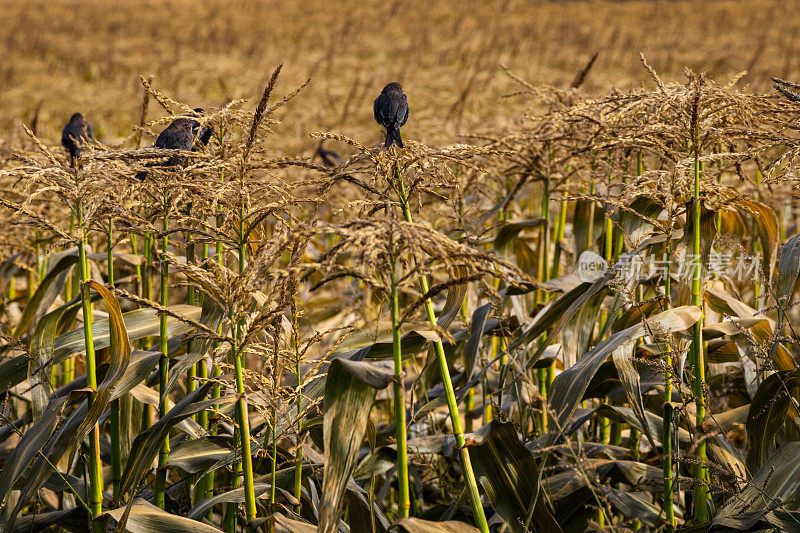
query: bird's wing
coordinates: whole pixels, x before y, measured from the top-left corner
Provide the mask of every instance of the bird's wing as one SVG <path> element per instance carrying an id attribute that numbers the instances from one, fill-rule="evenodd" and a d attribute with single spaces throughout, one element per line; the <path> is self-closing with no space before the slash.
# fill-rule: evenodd
<path id="1" fill-rule="evenodd" d="M 87 121 L 86 126 L 86 131 L 88 138 L 88 139 L 93 140 L 94 138 L 92 129 L 89 123 Z"/>
<path id="2" fill-rule="evenodd" d="M 155 147 L 162 149 L 168 148 L 169 140 L 171 136 L 172 131 L 168 128 L 161 132 L 157 138 L 155 143 Z"/>
<path id="3" fill-rule="evenodd" d="M 175 148 L 192 151 L 193 146 L 194 142 L 194 138 L 193 134 L 189 131 L 181 130 L 177 140 Z"/>
<path id="4" fill-rule="evenodd" d="M 407 97 L 404 93 L 403 95 L 398 115 L 397 126 L 399 127 L 405 125 L 409 117 L 410 112 L 410 108 L 408 104 Z"/>
<path id="5" fill-rule="evenodd" d="M 379 96 L 374 100 L 373 105 L 373 109 L 375 121 L 379 123 L 379 124 L 383 124 L 383 122 L 380 111 L 380 107 L 379 102 L 380 96 Z"/>

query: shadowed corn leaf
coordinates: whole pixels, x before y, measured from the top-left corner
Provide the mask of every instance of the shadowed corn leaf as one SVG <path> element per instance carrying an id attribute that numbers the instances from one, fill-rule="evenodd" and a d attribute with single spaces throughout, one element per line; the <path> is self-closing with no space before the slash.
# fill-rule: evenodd
<path id="1" fill-rule="evenodd" d="M 614 334 L 599 344 L 579 359 L 577 363 L 557 376 L 553 382 L 550 405 L 555 414 L 559 428 L 563 428 L 571 417 L 595 374 L 607 357 L 617 350 L 623 350 L 625 355 L 629 354 L 636 339 L 648 334 L 659 336 L 687 329 L 701 318 L 701 310 L 694 306 L 685 306 L 665 311 L 647 320 L 647 331 L 641 323 Z"/>
<path id="2" fill-rule="evenodd" d="M 573 365 L 581 354 L 586 353 L 592 340 L 595 325 L 606 291 L 604 287 L 596 293 L 592 295 L 577 311 L 561 332 L 563 361 L 565 368 Z"/>
<path id="3" fill-rule="evenodd" d="M 797 283 L 798 275 L 800 275 L 800 234 L 796 234 L 788 240 L 781 246 L 776 285 L 775 290 L 775 296 L 778 300 L 783 308 L 787 308 L 791 300 L 792 294 Z"/>
<path id="4" fill-rule="evenodd" d="M 128 338 L 133 340 L 159 334 L 160 321 L 157 311 L 150 309 L 138 309 L 125 313 L 123 316 Z M 58 336 L 55 340 L 52 361 L 53 365 L 60 363 L 73 354 L 84 352 L 84 341 L 82 327 Z M 25 356 L 17 356 L 0 364 L 0 392 L 3 392 L 25 380 L 28 361 Z M 93 323 L 92 327 L 95 350 L 109 347 L 109 319 L 102 319 Z M 177 314 L 195 320 L 199 319 L 201 311 L 199 307 L 180 304 L 169 308 Z M 191 326 L 172 317 L 168 317 L 168 335 L 172 336 L 186 333 L 192 330 Z"/>
<path id="5" fill-rule="evenodd" d="M 774 262 L 777 248 L 778 234 L 778 222 L 776 212 L 771 208 L 763 203 L 745 198 L 737 198 L 736 204 L 752 215 L 756 223 L 759 238 L 763 249 L 762 264 L 762 268 L 768 283 L 772 278 L 772 266 Z"/>
<path id="6" fill-rule="evenodd" d="M 492 308 L 491 304 L 486 304 L 477 308 L 473 313 L 470 329 L 471 332 L 464 349 L 465 367 L 465 374 L 467 378 L 471 377 L 480 348 L 482 344 L 482 340 L 486 330 L 487 318 Z"/>
<path id="7" fill-rule="evenodd" d="M 357 485 L 350 484 L 346 492 L 347 518 L 347 524 L 350 529 L 351 533 L 385 533 L 390 525 L 377 503 L 374 501 L 370 510 L 370 503 L 362 492 L 364 491 Z M 358 487 L 358 491 L 353 489 Z"/>
<path id="8" fill-rule="evenodd" d="M 151 464 L 164 438 L 172 426 L 185 419 L 213 405 L 226 405 L 237 401 L 233 395 L 217 399 L 201 401 L 212 388 L 214 383 L 208 382 L 197 389 L 188 394 L 153 425 L 144 432 L 138 435 L 134 441 L 128 460 L 124 468 L 120 481 L 120 494 L 124 494 L 136 486 L 139 480 L 148 470 L 147 465 Z"/>
<path id="9" fill-rule="evenodd" d="M 638 519 L 643 523 L 651 526 L 655 526 L 661 523 L 660 513 L 660 509 L 652 504 L 649 500 L 650 496 L 644 493 L 628 492 L 621 491 L 608 486 L 602 486 L 605 494 L 612 506 L 626 517 Z"/>
<path id="10" fill-rule="evenodd" d="M 744 488 L 732 497 L 718 512 L 713 522 L 713 526 L 724 526 L 740 530 L 750 529 L 770 511 L 778 509 L 782 511 L 797 511 L 800 506 L 800 499 L 798 499 L 798 487 L 800 487 L 800 463 L 797 459 L 800 453 L 800 442 L 789 442 L 782 445 L 753 476 Z"/>
<path id="11" fill-rule="evenodd" d="M 172 444 L 168 460 L 168 466 L 178 467 L 189 473 L 196 473 L 212 466 L 232 452 L 228 446 L 229 439 L 225 437 L 205 436 L 198 439 L 191 439 L 182 441 L 176 444 Z"/>
<path id="12" fill-rule="evenodd" d="M 400 531 L 405 531 L 409 533 L 474 533 L 480 530 L 466 523 L 454 521 L 434 522 L 412 517 L 407 517 L 400 520 L 391 526 L 391 530 Z"/>
<path id="13" fill-rule="evenodd" d="M 775 436 L 782 426 L 787 414 L 791 400 L 790 391 L 800 383 L 800 369 L 790 373 L 782 372 L 775 373 L 767 377 L 758 387 L 750 405 L 746 425 L 748 441 L 747 468 L 750 472 L 756 472 L 765 462 L 775 448 Z"/>
<path id="14" fill-rule="evenodd" d="M 184 517 L 168 513 L 162 510 L 143 499 L 137 498 L 128 509 L 124 507 L 108 511 L 104 513 L 118 522 L 128 517 L 124 524 L 125 530 L 131 533 L 184 533 L 189 531 L 200 533 L 219 533 L 220 530 L 213 526 Z"/>
<path id="15" fill-rule="evenodd" d="M 546 221 L 541 216 L 534 219 L 504 224 L 498 231 L 493 243 L 493 249 L 509 260 L 513 260 L 514 254 L 514 244 L 516 243 L 519 233 L 526 229 L 540 227 Z"/>
<path id="16" fill-rule="evenodd" d="M 30 360 L 28 374 L 28 380 L 31 388 L 32 404 L 34 419 L 38 419 L 48 402 L 52 392 L 51 385 L 52 366 L 54 346 L 57 332 L 61 324 L 64 313 L 70 309 L 71 305 L 64 305 L 42 317 L 38 322 L 30 341 Z"/>
<path id="17" fill-rule="evenodd" d="M 91 280 L 83 286 L 87 297 L 90 289 L 96 290 L 104 301 L 109 313 L 107 337 L 113 336 L 115 349 L 110 353 L 110 363 L 104 379 L 99 385 L 90 409 L 85 401 L 71 414 L 69 418 L 48 442 L 40 457 L 31 467 L 31 472 L 20 494 L 19 501 L 9 517 L 8 527 L 12 526 L 16 516 L 34 494 L 44 483 L 50 475 L 50 464 L 57 464 L 66 451 L 77 446 L 92 429 L 108 406 L 111 398 L 111 392 L 116 383 L 124 374 L 129 362 L 131 350 L 118 302 L 105 286 Z"/>
<path id="18" fill-rule="evenodd" d="M 63 288 L 67 276 L 72 268 L 78 262 L 77 247 L 68 254 L 61 257 L 40 283 L 24 310 L 13 333 L 14 337 L 19 338 L 26 333 L 34 322 L 45 313 Z"/>
<path id="19" fill-rule="evenodd" d="M 243 486 L 239 488 L 219 494 L 199 502 L 190 510 L 186 514 L 186 518 L 193 520 L 200 520 L 207 512 L 211 508 L 215 505 L 220 503 L 243 502 L 245 499 Z M 257 498 L 271 489 L 271 485 L 266 483 L 254 483 L 254 493 Z"/>
<path id="20" fill-rule="evenodd" d="M 726 314 L 743 319 L 752 319 L 760 320 L 750 327 L 753 334 L 759 342 L 765 342 L 772 336 L 775 324 L 771 319 L 730 295 L 724 292 L 711 290 L 706 290 L 704 294 L 706 304 L 713 310 L 721 314 Z M 774 356 L 774 360 L 778 370 L 793 370 L 796 366 L 790 353 L 781 344 L 777 344 Z"/>
<path id="21" fill-rule="evenodd" d="M 507 352 L 511 352 L 520 346 L 528 343 L 547 331 L 550 331 L 550 338 L 556 337 L 580 308 L 593 296 L 602 290 L 614 274 L 609 270 L 605 276 L 592 283 L 582 283 L 561 296 L 541 310 L 537 315 L 518 337 L 508 347 Z M 532 367 L 545 351 L 549 343 L 541 343 L 538 349 L 528 360 L 527 366 Z"/>
<path id="22" fill-rule="evenodd" d="M 40 450 L 44 449 L 57 425 L 59 418 L 70 397 L 65 396 L 58 398 L 53 398 L 48 405 L 40 419 L 26 431 L 8 457 L 3 468 L 0 472 L 0 502 L 4 501 L 9 489 L 24 471 Z"/>
<path id="23" fill-rule="evenodd" d="M 132 355 L 129 364 L 122 377 L 118 380 L 113 389 L 111 399 L 114 400 L 129 392 L 149 376 L 156 366 L 160 357 L 160 352 L 150 351 L 145 352 L 136 350 Z"/>
<path id="24" fill-rule="evenodd" d="M 288 518 L 286 516 L 279 514 L 275 514 L 270 519 L 274 520 L 275 532 L 278 533 L 317 533 L 317 527 L 308 523 Z"/>
<path id="25" fill-rule="evenodd" d="M 325 406 L 324 425 L 325 459 L 322 498 L 322 507 L 320 511 L 319 532 L 330 533 L 337 530 L 343 504 L 344 491 L 355 467 L 361 444 L 377 389 L 385 388 L 391 381 L 393 374 L 392 368 L 388 364 L 353 361 L 337 358 L 331 362 L 325 383 Z"/>
<path id="26" fill-rule="evenodd" d="M 616 349 L 612 351 L 612 358 L 617 370 L 619 379 L 622 385 L 630 406 L 635 415 L 642 423 L 644 433 L 651 445 L 655 448 L 655 443 L 648 424 L 643 423 L 646 419 L 644 403 L 641 391 L 641 382 L 639 373 L 634 366 L 632 359 L 633 345 L 627 343 L 623 345 L 625 348 Z"/>
<path id="27" fill-rule="evenodd" d="M 644 237 L 651 232 L 654 227 L 654 222 L 663 209 L 660 203 L 646 196 L 639 196 L 631 202 L 629 209 L 619 210 L 619 226 L 626 242 L 630 248 L 635 248 Z"/>
<path id="28" fill-rule="evenodd" d="M 575 202 L 573 228 L 575 248 L 575 257 L 579 257 L 582 252 L 588 249 L 593 249 L 597 251 L 595 245 L 603 230 L 604 224 L 604 211 L 596 201 L 581 198 Z M 591 236 L 589 232 L 591 228 Z"/>
<path id="29" fill-rule="evenodd" d="M 205 357 L 205 353 L 191 352 L 179 356 L 176 364 L 170 366 L 169 371 L 169 375 L 166 386 L 160 393 L 160 399 L 169 394 L 175 386 L 181 379 L 185 378 L 187 370 L 193 366 L 199 361 Z"/>
<path id="30" fill-rule="evenodd" d="M 666 298 L 658 297 L 649 300 L 640 304 L 633 305 L 623 313 L 619 318 L 615 320 L 611 332 L 616 332 L 633 326 L 638 323 L 642 322 L 643 318 L 648 318 L 657 312 L 664 310 L 667 306 Z"/>
<path id="31" fill-rule="evenodd" d="M 30 533 L 49 530 L 55 526 L 70 531 L 83 531 L 87 526 L 87 517 L 85 509 L 81 507 L 74 507 L 65 509 L 25 516 L 16 521 L 15 525 L 12 530 L 5 529 L 6 533 Z"/>
<path id="32" fill-rule="evenodd" d="M 475 474 L 485 491 L 494 509 L 505 521 L 513 531 L 557 531 L 551 528 L 555 521 L 539 496 L 539 471 L 534 456 L 520 442 L 513 424 L 494 420 L 474 433 L 465 436 Z"/>

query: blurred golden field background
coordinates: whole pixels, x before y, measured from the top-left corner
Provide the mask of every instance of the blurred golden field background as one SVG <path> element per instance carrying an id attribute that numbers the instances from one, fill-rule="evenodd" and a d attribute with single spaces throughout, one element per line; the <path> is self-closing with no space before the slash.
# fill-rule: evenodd
<path id="1" fill-rule="evenodd" d="M 770 75 L 792 80 L 800 76 L 800 18 L 789 15 L 800 10 L 800 1 L 629 1 L 621 2 L 432 1 L 421 3 L 348 1 L 275 2 L 244 0 L 113 2 L 94 0 L 61 3 L 36 0 L 29 2 L 5 2 L 0 13 L 0 44 L 4 53 L 0 68 L 0 128 L 5 136 L 19 133 L 18 121 L 30 123 L 38 111 L 37 131 L 46 139 L 55 141 L 65 120 L 75 111 L 83 112 L 95 128 L 98 138 L 107 143 L 121 143 L 138 123 L 141 101 L 140 75 L 153 76 L 153 86 L 180 101 L 203 107 L 214 107 L 237 98 L 254 98 L 276 64 L 286 62 L 279 89 L 287 92 L 312 76 L 310 87 L 281 111 L 280 117 L 291 117 L 271 140 L 276 151 L 290 153 L 316 146 L 307 137 L 308 132 L 333 130 L 371 143 L 381 135 L 371 116 L 371 101 L 387 81 L 399 80 L 408 92 L 413 115 L 405 134 L 424 143 L 452 142 L 459 133 L 473 133 L 514 120 L 522 111 L 512 95 L 520 87 L 503 72 L 501 65 L 533 85 L 567 87 L 595 52 L 599 55 L 582 88 L 591 93 L 638 86 L 649 79 L 638 58 L 641 51 L 666 81 L 683 81 L 683 69 L 704 70 L 721 83 L 738 73 L 748 71 L 741 83 L 754 91 L 767 91 Z"/>

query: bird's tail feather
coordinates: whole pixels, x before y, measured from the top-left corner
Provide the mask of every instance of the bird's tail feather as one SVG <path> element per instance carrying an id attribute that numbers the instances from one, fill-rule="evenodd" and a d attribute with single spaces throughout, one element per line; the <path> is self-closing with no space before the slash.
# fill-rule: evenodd
<path id="1" fill-rule="evenodd" d="M 386 137 L 384 146 L 387 148 L 391 147 L 393 143 L 394 139 L 393 140 L 392 130 L 387 129 L 386 132 Z"/>
<path id="2" fill-rule="evenodd" d="M 400 148 L 404 148 L 403 142 L 401 138 L 400 130 L 398 129 L 393 129 L 391 133 L 395 144 Z"/>

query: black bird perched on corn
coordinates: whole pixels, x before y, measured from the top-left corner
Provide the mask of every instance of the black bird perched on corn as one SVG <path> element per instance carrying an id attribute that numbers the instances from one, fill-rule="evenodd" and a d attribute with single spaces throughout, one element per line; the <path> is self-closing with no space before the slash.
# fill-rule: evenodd
<path id="1" fill-rule="evenodd" d="M 192 151 L 194 140 L 192 121 L 187 118 L 181 117 L 172 121 L 169 126 L 160 133 L 155 143 L 155 148 L 164 149 L 181 150 Z M 178 165 L 182 162 L 183 158 L 178 156 L 171 156 L 165 163 L 152 163 L 145 165 L 150 167 L 159 166 L 169 167 Z M 148 175 L 147 171 L 143 171 L 136 174 L 137 179 L 143 181 Z"/>
<path id="2" fill-rule="evenodd" d="M 378 123 L 386 128 L 386 134 L 385 147 L 389 148 L 392 144 L 396 144 L 399 148 L 403 148 L 403 144 L 400 133 L 399 128 L 403 126 L 408 119 L 410 111 L 406 95 L 403 92 L 402 87 L 398 82 L 393 82 L 386 85 L 379 96 L 375 99 L 373 107 L 374 115 L 375 119 Z"/>
<path id="3" fill-rule="evenodd" d="M 327 149 L 323 147 L 324 140 L 318 145 L 317 150 L 315 155 L 320 158 L 324 166 L 330 168 L 339 167 L 342 163 L 342 159 L 339 153 L 333 150 Z"/>
<path id="4" fill-rule="evenodd" d="M 70 156 L 70 165 L 74 168 L 76 160 L 80 158 L 81 152 L 81 146 L 83 143 L 93 139 L 93 135 L 91 127 L 81 113 L 74 113 L 70 118 L 69 122 L 63 127 L 62 131 L 61 144 L 68 152 Z"/>

